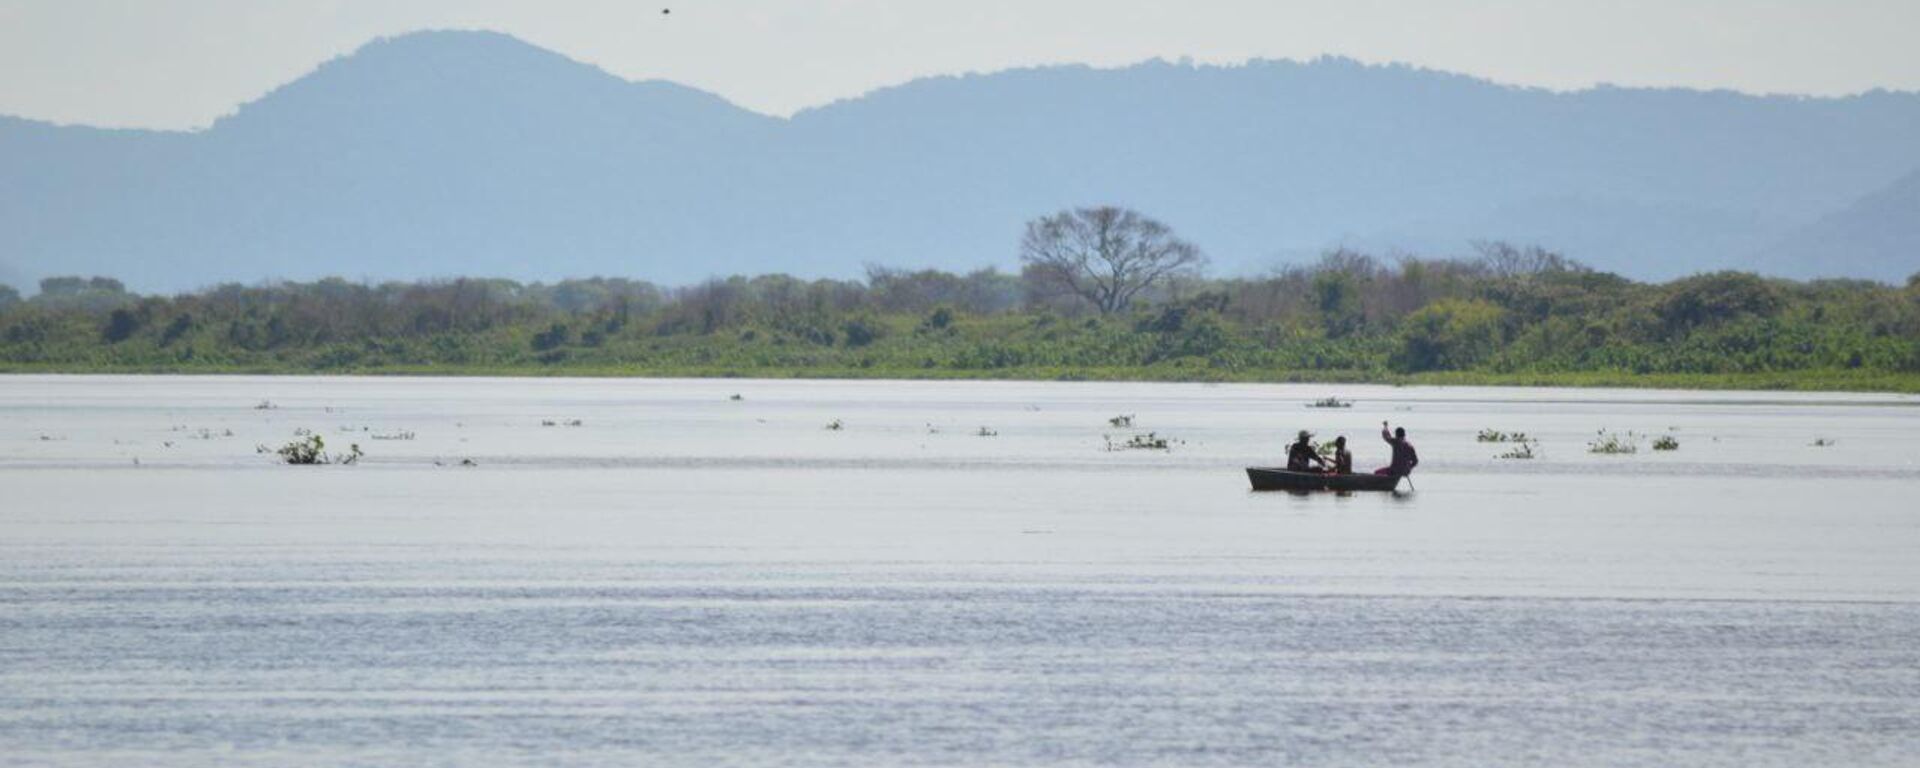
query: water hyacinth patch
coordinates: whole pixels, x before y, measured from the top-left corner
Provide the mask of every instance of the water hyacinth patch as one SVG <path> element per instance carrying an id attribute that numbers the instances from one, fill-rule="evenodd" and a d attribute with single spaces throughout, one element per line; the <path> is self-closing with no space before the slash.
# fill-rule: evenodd
<path id="1" fill-rule="evenodd" d="M 1598 431 L 1596 439 L 1589 443 L 1589 453 L 1614 455 L 1627 454 L 1636 454 L 1638 450 L 1638 437 L 1634 432 L 1616 433 L 1603 429 Z"/>

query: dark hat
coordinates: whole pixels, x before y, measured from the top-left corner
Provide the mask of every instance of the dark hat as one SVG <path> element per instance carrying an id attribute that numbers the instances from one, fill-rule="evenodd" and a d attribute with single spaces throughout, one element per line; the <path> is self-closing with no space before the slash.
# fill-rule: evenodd
<path id="1" fill-rule="evenodd" d="M 1302 442 L 1307 442 L 1312 439 L 1313 435 L 1310 431 L 1304 430 L 1300 430 L 1297 439 Z"/>

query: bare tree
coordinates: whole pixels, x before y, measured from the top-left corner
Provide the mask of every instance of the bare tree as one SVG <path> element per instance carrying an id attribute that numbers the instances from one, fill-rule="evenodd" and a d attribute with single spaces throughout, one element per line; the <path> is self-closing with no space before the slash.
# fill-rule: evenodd
<path id="1" fill-rule="evenodd" d="M 1052 295 L 1075 296 L 1088 302 L 1105 315 L 1125 308 L 1144 290 L 1167 279 L 1199 272 L 1206 259 L 1196 246 L 1174 236 L 1170 227 L 1130 209 L 1106 206 L 1065 211 L 1029 222 L 1020 248 L 1024 274 L 1039 290 Z"/>
<path id="2" fill-rule="evenodd" d="M 1586 265 L 1536 245 L 1519 247 L 1504 241 L 1475 240 L 1471 244 L 1480 255 L 1480 263 L 1488 273 L 1498 277 L 1527 277 L 1550 273 L 1584 273 L 1592 271 Z"/>

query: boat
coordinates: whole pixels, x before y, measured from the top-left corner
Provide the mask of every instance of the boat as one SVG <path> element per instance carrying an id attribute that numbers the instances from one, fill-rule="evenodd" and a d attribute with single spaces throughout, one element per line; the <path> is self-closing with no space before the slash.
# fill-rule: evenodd
<path id="1" fill-rule="evenodd" d="M 1245 470 L 1254 491 L 1394 491 L 1400 480 L 1399 476 L 1364 474 L 1335 474 L 1293 471 L 1284 469 L 1250 467 Z"/>

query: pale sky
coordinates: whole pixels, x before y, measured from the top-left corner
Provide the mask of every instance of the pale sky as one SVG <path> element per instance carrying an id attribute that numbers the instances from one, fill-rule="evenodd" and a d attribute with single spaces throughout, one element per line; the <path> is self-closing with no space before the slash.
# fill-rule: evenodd
<path id="1" fill-rule="evenodd" d="M 711 91 L 750 109 L 778 115 L 922 76 L 1066 62 L 1111 66 L 1157 57 L 1227 64 L 1253 58 L 1310 58 L 1329 53 L 1372 62 L 1400 62 L 1561 90 L 1601 83 L 1734 89 L 1759 93 L 1847 94 L 1870 89 L 1920 90 L 1920 0 L 1007 0 L 927 1 L 845 0 L 374 0 L 0 0 L 0 113 L 68 123 L 173 128 L 203 126 L 243 103 L 377 37 L 432 27 L 500 30 L 631 79 L 667 79 Z"/>

